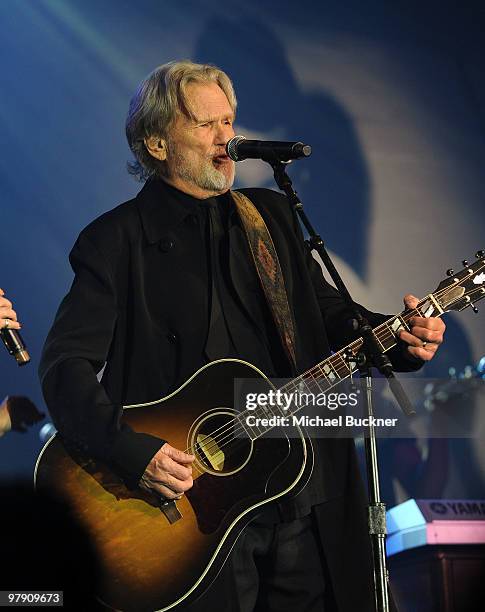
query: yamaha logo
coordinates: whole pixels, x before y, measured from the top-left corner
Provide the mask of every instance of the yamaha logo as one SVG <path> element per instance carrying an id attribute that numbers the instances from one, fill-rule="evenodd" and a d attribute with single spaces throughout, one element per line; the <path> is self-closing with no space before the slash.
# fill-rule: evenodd
<path id="1" fill-rule="evenodd" d="M 446 520 L 479 520 L 483 521 L 485 518 L 485 500 L 423 500 L 420 505 L 424 515 L 428 515 L 428 520 L 433 520 L 433 517 L 429 514 L 434 515 L 434 519 L 440 520 L 442 518 Z"/>

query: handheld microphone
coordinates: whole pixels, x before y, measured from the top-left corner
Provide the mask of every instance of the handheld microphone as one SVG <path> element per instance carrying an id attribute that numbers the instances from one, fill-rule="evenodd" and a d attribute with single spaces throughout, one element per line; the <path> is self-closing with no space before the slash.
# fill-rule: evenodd
<path id="1" fill-rule="evenodd" d="M 27 351 L 26 346 L 20 334 L 17 330 L 6 328 L 2 328 L 0 331 L 0 336 L 9 353 L 14 357 L 20 367 L 26 364 L 30 361 L 30 356 Z"/>
<path id="2" fill-rule="evenodd" d="M 238 135 L 228 141 L 226 148 L 227 155 L 234 161 L 242 161 L 246 159 L 260 159 L 267 162 L 278 161 L 287 162 L 296 159 L 307 157 L 311 154 L 311 146 L 298 142 L 261 141 L 257 140 L 247 140 L 244 136 Z"/>

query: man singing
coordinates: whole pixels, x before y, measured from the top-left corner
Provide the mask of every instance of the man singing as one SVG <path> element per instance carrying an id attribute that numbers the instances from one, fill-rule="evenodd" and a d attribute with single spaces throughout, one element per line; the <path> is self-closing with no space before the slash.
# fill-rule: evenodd
<path id="1" fill-rule="evenodd" d="M 145 183 L 137 197 L 101 216 L 82 231 L 69 257 L 75 274 L 73 285 L 61 304 L 44 349 L 40 372 L 45 398 L 55 424 L 64 439 L 87 454 L 108 464 L 128 485 L 156 491 L 169 500 L 178 498 L 191 489 L 193 456 L 159 438 L 132 430 L 120 421 L 121 406 L 157 400 L 177 388 L 203 365 L 218 358 L 235 357 L 252 363 L 270 377 L 294 377 L 351 341 L 350 315 L 338 293 L 323 278 L 321 270 L 306 247 L 297 219 L 284 196 L 267 189 L 241 190 L 259 212 L 275 245 L 294 328 L 294 360 L 290 358 L 262 287 L 236 202 L 230 191 L 236 168 L 224 150 L 232 136 L 237 102 L 229 76 L 215 67 L 183 61 L 161 65 L 143 81 L 130 103 L 126 126 L 127 139 L 135 158 L 129 170 Z M 315 440 L 315 464 L 311 479 L 300 494 L 268 504 L 240 536 L 222 572 L 206 595 L 189 608 L 203 611 L 223 600 L 224 610 L 268 612 L 334 610 L 351 612 L 373 610 L 372 578 L 365 506 L 352 440 Z M 433 356 L 443 338 L 444 325 L 440 319 L 415 317 L 410 330 L 401 332 L 399 344 L 388 353 L 396 369 L 412 372 Z M 386 316 L 360 309 L 373 327 L 384 321 Z M 407 294 L 404 305 L 414 307 L 418 300 Z"/>

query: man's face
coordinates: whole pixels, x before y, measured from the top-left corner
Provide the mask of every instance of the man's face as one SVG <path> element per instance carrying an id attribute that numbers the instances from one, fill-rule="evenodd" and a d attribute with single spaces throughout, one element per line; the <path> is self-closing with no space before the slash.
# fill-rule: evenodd
<path id="1" fill-rule="evenodd" d="M 228 140 L 234 136 L 233 123 L 234 115 L 226 95 L 216 83 L 191 83 L 187 89 L 187 103 L 193 114 L 193 119 L 180 112 L 166 137 L 166 158 L 164 179 L 173 186 L 199 199 L 203 199 L 226 192 L 233 185 L 235 173 L 235 163 L 226 155 L 225 146 Z"/>

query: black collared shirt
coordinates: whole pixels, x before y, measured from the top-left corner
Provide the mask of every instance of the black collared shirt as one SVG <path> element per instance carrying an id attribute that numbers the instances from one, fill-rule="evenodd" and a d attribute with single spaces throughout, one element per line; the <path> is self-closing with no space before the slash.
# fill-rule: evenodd
<path id="1" fill-rule="evenodd" d="M 270 378 L 291 378 L 291 367 L 282 346 L 280 338 L 267 303 L 234 202 L 229 193 L 203 200 L 198 200 L 169 186 L 170 190 L 191 217 L 192 222 L 199 225 L 207 259 L 208 281 L 207 289 L 208 309 L 208 336 L 214 332 L 211 328 L 211 315 L 214 299 L 218 300 L 224 316 L 225 329 L 219 328 L 219 333 L 227 338 L 220 344 L 228 346 L 227 351 L 208 357 L 206 349 L 201 356 L 201 365 L 217 358 L 237 358 L 247 361 L 256 366 Z M 275 505 L 266 506 L 259 520 L 275 522 L 279 519 L 287 520 L 308 515 L 312 506 L 323 501 L 321 485 L 322 476 L 318 459 L 318 449 L 315 449 L 316 459 L 312 478 L 298 496 L 287 500 L 283 498 Z M 210 208 L 218 215 L 223 231 L 215 238 L 216 244 L 210 245 L 214 236 L 211 231 Z M 231 248 L 237 255 L 231 260 L 237 262 L 237 268 L 231 270 L 229 252 Z M 217 295 L 211 295 L 215 289 L 211 281 L 214 276 L 219 280 L 216 284 Z M 251 316 L 249 316 L 247 300 L 251 300 Z"/>
<path id="2" fill-rule="evenodd" d="M 228 338 L 228 349 L 218 354 L 209 356 L 205 350 L 201 358 L 201 365 L 218 358 L 238 358 L 249 362 L 256 366 L 269 377 L 285 377 L 290 375 L 290 366 L 282 347 L 280 339 L 267 304 L 233 200 L 228 193 L 203 200 L 199 200 L 168 185 L 168 189 L 184 208 L 193 223 L 198 223 L 206 252 L 208 276 L 207 296 L 208 304 L 208 336 L 211 332 L 211 312 L 214 298 L 219 301 L 227 328 L 220 333 L 226 333 Z M 224 232 L 216 236 L 216 244 L 211 249 L 210 212 L 211 206 L 219 217 Z M 236 269 L 230 269 L 230 249 L 235 255 Z M 219 280 L 216 284 L 217 295 L 212 295 L 212 280 L 214 276 Z M 250 317 L 247 300 L 251 300 Z M 217 253 L 218 257 L 213 257 L 213 253 Z"/>

